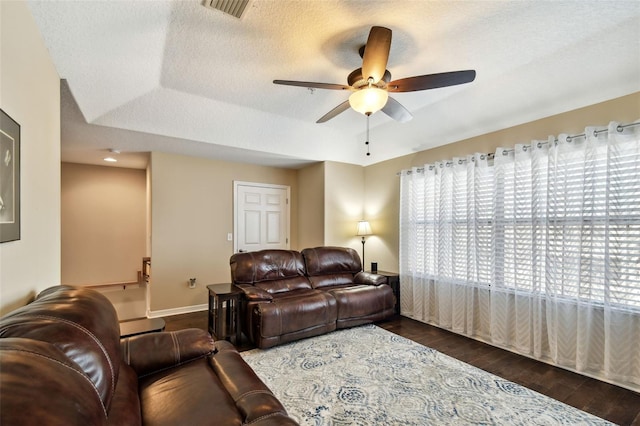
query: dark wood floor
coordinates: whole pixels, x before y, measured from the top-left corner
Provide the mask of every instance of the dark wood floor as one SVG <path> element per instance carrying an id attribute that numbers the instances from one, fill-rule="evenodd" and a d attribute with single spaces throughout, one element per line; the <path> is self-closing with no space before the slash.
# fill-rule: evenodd
<path id="1" fill-rule="evenodd" d="M 511 381 L 522 385 L 560 401 L 620 425 L 629 425 L 640 426 L 640 394 L 521 356 L 491 346 L 405 317 L 397 316 L 390 320 L 378 323 L 380 327 L 407 338 Z M 196 313 L 165 317 L 167 332 L 191 327 L 207 329 L 207 312 Z M 244 340 L 238 350 L 244 350 L 252 347 Z"/>

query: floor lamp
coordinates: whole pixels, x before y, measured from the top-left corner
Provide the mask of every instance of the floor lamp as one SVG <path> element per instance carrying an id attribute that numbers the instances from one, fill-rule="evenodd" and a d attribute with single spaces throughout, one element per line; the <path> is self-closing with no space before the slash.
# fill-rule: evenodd
<path id="1" fill-rule="evenodd" d="M 362 236 L 362 269 L 364 272 L 365 266 L 364 268 L 365 262 L 365 237 L 373 234 L 369 222 L 361 219 L 358 223 L 356 236 Z"/>

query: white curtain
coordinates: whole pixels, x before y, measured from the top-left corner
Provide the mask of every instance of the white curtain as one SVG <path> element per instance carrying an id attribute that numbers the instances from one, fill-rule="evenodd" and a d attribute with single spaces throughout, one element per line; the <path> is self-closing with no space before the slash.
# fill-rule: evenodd
<path id="1" fill-rule="evenodd" d="M 640 125 L 622 126 L 612 122 L 607 129 L 586 128 L 585 136 L 571 137 L 564 135 L 496 151 L 494 160 L 479 153 L 401 172 L 400 247 L 401 308 L 403 315 L 485 341 L 510 350 L 636 390 L 640 390 Z"/>

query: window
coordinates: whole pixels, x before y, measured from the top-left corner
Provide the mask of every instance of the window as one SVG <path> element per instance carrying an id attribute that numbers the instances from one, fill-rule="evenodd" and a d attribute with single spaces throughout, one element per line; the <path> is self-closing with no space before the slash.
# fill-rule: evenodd
<path id="1" fill-rule="evenodd" d="M 640 340 L 640 126 L 635 123 L 624 128 L 612 122 L 606 132 L 587 127 L 584 136 L 569 138 L 561 134 L 558 139 L 498 149 L 493 160 L 479 154 L 405 171 L 401 174 L 400 215 L 400 278 L 402 314 L 548 362 L 580 371 L 639 390 Z"/>

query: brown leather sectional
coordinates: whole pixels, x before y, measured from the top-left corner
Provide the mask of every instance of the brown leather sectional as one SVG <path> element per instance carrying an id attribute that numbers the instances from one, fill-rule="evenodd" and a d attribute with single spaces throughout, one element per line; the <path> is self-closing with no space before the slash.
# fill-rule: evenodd
<path id="1" fill-rule="evenodd" d="M 287 414 L 284 407 L 244 361 L 232 345 L 225 341 L 214 342 L 208 333 L 199 329 L 154 333 L 121 339 L 116 312 L 106 297 L 90 289 L 57 286 L 43 291 L 32 303 L 4 316 L 0 321 L 0 424 L 5 425 L 259 425 L 297 425 Z"/>
<path id="2" fill-rule="evenodd" d="M 361 261 L 356 251 L 350 248 L 336 247 L 315 247 L 300 251 L 288 250 L 266 250 L 233 254 L 230 260 L 232 282 L 244 291 L 242 306 L 242 329 L 247 336 L 258 348 L 267 348 L 284 343 L 329 332 L 340 329 L 378 321 L 392 316 L 395 312 L 395 297 L 391 288 L 386 283 L 386 277 L 361 271 Z"/>

